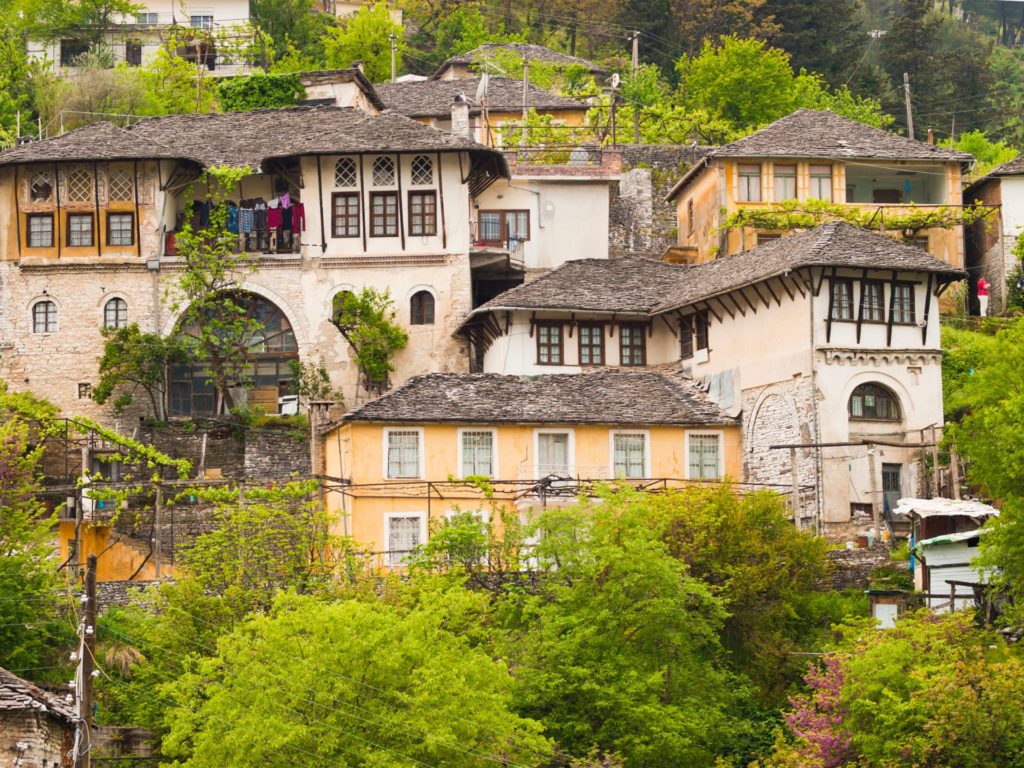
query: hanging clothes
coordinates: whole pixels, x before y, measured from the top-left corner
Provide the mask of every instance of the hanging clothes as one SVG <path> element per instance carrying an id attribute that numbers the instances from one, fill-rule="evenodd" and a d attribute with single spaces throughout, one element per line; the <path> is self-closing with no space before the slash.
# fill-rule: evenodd
<path id="1" fill-rule="evenodd" d="M 243 205 L 239 210 L 239 229 L 242 234 L 247 234 L 251 232 L 255 229 L 255 213 L 254 208 L 250 206 Z M 250 201 L 243 201 L 244 204 Z"/>
<path id="2" fill-rule="evenodd" d="M 279 196 L 280 205 L 283 209 L 287 209 L 291 207 L 292 203 L 291 204 L 290 193 L 286 192 Z"/>
<path id="3" fill-rule="evenodd" d="M 283 228 L 283 210 L 277 207 L 272 207 L 267 209 L 267 228 L 270 230 L 279 230 Z"/>
<path id="4" fill-rule="evenodd" d="M 305 230 L 305 219 L 304 204 L 300 202 L 297 202 L 292 205 L 292 231 L 295 233 L 299 233 Z"/>
<path id="5" fill-rule="evenodd" d="M 228 232 L 236 235 L 239 234 L 239 208 L 233 201 L 229 201 L 227 205 L 227 223 L 226 225 Z"/>
<path id="6" fill-rule="evenodd" d="M 282 216 L 282 221 L 280 229 L 290 232 L 292 231 L 293 221 L 293 215 L 294 211 L 293 207 L 290 206 L 281 210 Z"/>
<path id="7" fill-rule="evenodd" d="M 198 216 L 198 226 L 201 228 L 205 228 L 209 226 L 212 206 L 211 201 L 207 200 L 199 204 L 196 209 Z"/>

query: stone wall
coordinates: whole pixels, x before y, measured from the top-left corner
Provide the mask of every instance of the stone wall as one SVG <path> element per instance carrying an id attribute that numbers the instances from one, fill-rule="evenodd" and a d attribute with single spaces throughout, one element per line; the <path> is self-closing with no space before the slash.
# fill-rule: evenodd
<path id="1" fill-rule="evenodd" d="M 4 716 L 3 727 L 0 731 L 0 765 L 46 766 L 44 768 L 69 768 L 72 764 L 68 752 L 71 748 L 72 738 L 70 726 L 64 726 L 46 714 L 30 711 Z M 25 745 L 25 749 L 19 749 L 18 744 Z M 14 762 L 20 757 L 21 763 Z"/>
<path id="2" fill-rule="evenodd" d="M 100 614 L 112 607 L 129 605 L 133 603 L 141 592 L 159 583 L 155 581 L 110 581 L 97 583 L 97 609 Z"/>
<path id="3" fill-rule="evenodd" d="M 829 581 L 821 586 L 834 590 L 855 589 L 869 589 L 871 574 L 877 569 L 884 566 L 898 566 L 890 558 L 890 547 L 883 545 L 867 548 L 829 550 L 827 554 L 832 567 Z"/>
<path id="4" fill-rule="evenodd" d="M 621 148 L 623 170 L 618 192 L 613 198 L 610 210 L 609 233 L 609 257 L 614 258 L 633 255 L 657 258 L 669 247 L 677 243 L 677 218 L 675 204 L 665 202 L 666 195 L 692 164 L 706 153 L 707 148 L 694 146 L 666 145 L 633 145 Z"/>

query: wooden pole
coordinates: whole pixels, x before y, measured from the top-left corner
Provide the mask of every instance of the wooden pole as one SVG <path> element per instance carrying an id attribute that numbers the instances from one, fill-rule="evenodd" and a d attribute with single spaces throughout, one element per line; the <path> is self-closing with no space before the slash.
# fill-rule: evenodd
<path id="1" fill-rule="evenodd" d="M 638 51 L 640 32 L 634 30 L 631 36 L 632 46 L 631 68 L 632 76 L 635 81 L 639 65 L 639 58 Z M 640 105 L 634 101 L 633 107 L 634 123 L 634 144 L 640 144 Z"/>
<path id="2" fill-rule="evenodd" d="M 915 138 L 911 100 L 910 93 L 909 73 L 904 72 L 903 77 L 907 123 L 908 137 L 912 139 Z"/>
<path id="3" fill-rule="evenodd" d="M 959 464 L 957 451 L 955 445 L 950 445 L 950 466 L 951 494 L 954 499 L 960 500 L 961 496 L 960 489 L 960 485 Z"/>
<path id="4" fill-rule="evenodd" d="M 158 484 L 155 491 L 154 530 L 154 552 L 155 576 L 158 581 L 161 577 L 161 554 L 162 556 L 161 545 L 162 500 L 162 487 Z"/>
<path id="5" fill-rule="evenodd" d="M 798 530 L 802 527 L 802 522 L 800 516 L 799 485 L 798 480 L 797 450 L 795 447 L 790 449 L 791 469 L 791 503 L 793 511 L 795 525 Z"/>
<path id="6" fill-rule="evenodd" d="M 97 608 L 96 603 L 96 576 L 97 556 L 93 554 L 88 557 L 85 579 L 86 597 L 84 619 L 83 652 L 80 667 L 82 671 L 81 680 L 82 691 L 79 700 L 79 726 L 85 730 L 86 736 L 84 750 L 79 741 L 78 765 L 82 768 L 89 768 L 91 759 L 91 737 L 93 701 L 92 691 L 93 685 L 93 672 L 95 668 L 95 645 Z"/>
<path id="7" fill-rule="evenodd" d="M 939 453 L 937 441 L 937 431 L 935 425 L 931 425 L 930 431 L 932 447 L 931 448 L 933 480 L 933 492 L 932 497 L 941 497 L 941 469 L 939 463 Z"/>
<path id="8" fill-rule="evenodd" d="M 874 444 L 868 444 L 867 451 L 870 479 L 870 489 L 874 534 L 874 544 L 878 544 L 880 533 L 880 513 L 878 495 L 878 479 L 876 469 L 876 448 Z"/>

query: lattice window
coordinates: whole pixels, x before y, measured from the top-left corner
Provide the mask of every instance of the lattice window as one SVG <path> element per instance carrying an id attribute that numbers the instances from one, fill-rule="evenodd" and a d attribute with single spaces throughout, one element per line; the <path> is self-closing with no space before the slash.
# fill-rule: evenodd
<path id="1" fill-rule="evenodd" d="M 30 186 L 30 194 L 32 202 L 47 202 L 51 200 L 53 195 L 53 181 L 48 171 L 38 171 L 31 175 Z"/>
<path id="2" fill-rule="evenodd" d="M 350 158 L 342 158 L 337 161 L 335 168 L 335 183 L 336 187 L 354 187 L 357 183 L 357 172 L 356 163 Z"/>
<path id="3" fill-rule="evenodd" d="M 130 174 L 124 169 L 113 171 L 110 175 L 108 183 L 108 192 L 109 200 L 115 202 L 129 202 L 133 200 L 134 193 L 133 182 Z"/>
<path id="4" fill-rule="evenodd" d="M 69 202 L 83 203 L 92 200 L 93 194 L 92 177 L 87 171 L 79 169 L 72 172 L 68 178 L 67 193 Z"/>
<path id="5" fill-rule="evenodd" d="M 433 164 L 430 158 L 424 155 L 418 155 L 414 157 L 411 166 L 411 181 L 413 185 L 429 185 L 433 184 Z"/>
<path id="6" fill-rule="evenodd" d="M 395 172 L 394 161 L 389 157 L 377 157 L 373 163 L 373 182 L 375 186 L 392 186 L 395 182 Z"/>

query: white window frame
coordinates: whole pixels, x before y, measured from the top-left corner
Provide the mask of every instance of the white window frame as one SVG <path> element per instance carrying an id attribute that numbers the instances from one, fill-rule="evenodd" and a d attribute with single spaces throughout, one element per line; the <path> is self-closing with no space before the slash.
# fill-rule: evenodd
<path id="1" fill-rule="evenodd" d="M 494 480 L 500 477 L 498 459 L 498 448 L 497 429 L 490 427 L 464 427 L 458 429 L 457 446 L 458 476 L 460 479 L 465 477 L 463 461 L 464 449 L 463 436 L 467 433 L 490 433 L 492 442 L 491 445 L 491 473 L 487 476 Z"/>
<path id="2" fill-rule="evenodd" d="M 808 199 L 819 199 L 831 203 L 833 202 L 835 197 L 834 190 L 836 173 L 835 166 L 831 163 L 810 163 L 808 167 Z M 821 192 L 821 183 L 826 177 L 819 175 L 813 173 L 812 168 L 817 167 L 827 167 L 831 170 L 828 178 L 827 197 L 823 197 L 813 194 L 816 192 Z"/>
<path id="3" fill-rule="evenodd" d="M 759 162 L 738 162 L 736 165 L 736 202 L 751 202 L 758 203 L 764 201 L 764 183 L 765 169 L 763 164 Z M 757 181 L 756 188 L 751 188 L 747 179 L 753 178 L 742 169 L 748 166 L 757 166 L 759 169 L 757 177 Z M 750 193 L 755 193 L 757 198 L 751 198 Z"/>
<path id="4" fill-rule="evenodd" d="M 637 479 L 648 479 L 652 477 L 651 460 L 651 436 L 649 430 L 640 430 L 620 429 L 620 430 L 609 430 L 609 459 L 610 477 L 616 479 L 634 480 Z M 615 438 L 619 435 L 639 435 L 643 437 L 644 441 L 643 474 L 643 478 L 632 478 L 624 477 L 620 478 L 616 475 L 615 456 Z"/>
<path id="5" fill-rule="evenodd" d="M 539 459 L 539 443 L 540 435 L 545 434 L 568 434 L 568 456 L 566 473 L 572 476 L 576 474 L 576 453 L 575 430 L 571 428 L 535 428 L 533 436 L 533 466 L 539 471 L 540 466 Z"/>
<path id="6" fill-rule="evenodd" d="M 483 509 L 449 509 L 444 512 L 444 518 L 448 523 L 457 515 L 470 514 L 477 518 L 485 525 L 490 524 L 490 514 L 489 510 Z"/>
<path id="7" fill-rule="evenodd" d="M 687 480 L 705 481 L 709 478 L 692 477 L 690 473 L 691 462 L 690 461 L 690 440 L 691 436 L 717 436 L 719 441 L 718 476 L 715 480 L 722 480 L 725 476 L 725 430 L 687 430 L 685 434 L 685 469 Z"/>
<path id="8" fill-rule="evenodd" d="M 419 546 L 423 546 L 427 541 L 428 528 L 427 513 L 423 511 L 411 511 L 407 512 L 390 512 L 384 513 L 384 529 L 383 533 L 384 543 L 383 553 L 386 567 L 407 567 L 405 560 L 412 553 L 404 555 L 397 561 L 392 561 L 390 523 L 392 519 L 401 518 L 418 518 L 420 527 L 420 542 Z"/>
<path id="9" fill-rule="evenodd" d="M 382 477 L 387 480 L 400 480 L 421 479 L 425 478 L 424 461 L 425 457 L 424 432 L 422 427 L 396 427 L 383 429 L 382 454 Z M 417 475 L 413 477 L 393 477 L 389 475 L 389 445 L 390 435 L 394 432 L 415 432 L 418 436 Z"/>

